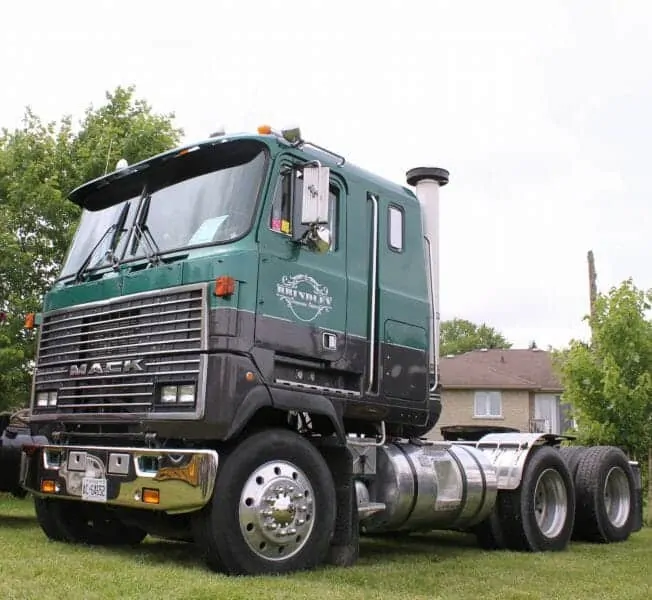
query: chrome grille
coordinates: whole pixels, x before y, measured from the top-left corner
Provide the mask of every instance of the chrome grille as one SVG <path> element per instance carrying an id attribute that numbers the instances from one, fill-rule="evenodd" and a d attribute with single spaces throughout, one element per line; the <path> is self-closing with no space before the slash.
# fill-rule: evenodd
<path id="1" fill-rule="evenodd" d="M 142 412 L 152 409 L 157 384 L 187 382 L 197 382 L 200 368 L 200 351 L 205 348 L 205 286 L 192 286 L 166 292 L 140 294 L 62 310 L 44 315 L 40 333 L 39 352 L 35 377 L 35 391 L 58 390 L 57 413 L 95 413 Z M 53 412 L 33 405 L 34 412 Z"/>

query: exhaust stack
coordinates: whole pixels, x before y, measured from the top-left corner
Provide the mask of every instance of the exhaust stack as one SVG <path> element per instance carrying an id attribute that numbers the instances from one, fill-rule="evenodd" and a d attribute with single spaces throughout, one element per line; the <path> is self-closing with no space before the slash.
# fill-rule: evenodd
<path id="1" fill-rule="evenodd" d="M 435 378 L 433 391 L 437 389 L 440 375 L 439 364 L 439 338 L 440 324 L 439 301 L 439 189 L 449 182 L 449 173 L 446 169 L 434 167 L 417 167 L 406 172 L 407 184 L 416 188 L 416 194 L 422 210 L 424 247 L 425 258 L 428 266 L 428 286 L 432 311 L 430 318 L 430 364 L 434 371 Z"/>

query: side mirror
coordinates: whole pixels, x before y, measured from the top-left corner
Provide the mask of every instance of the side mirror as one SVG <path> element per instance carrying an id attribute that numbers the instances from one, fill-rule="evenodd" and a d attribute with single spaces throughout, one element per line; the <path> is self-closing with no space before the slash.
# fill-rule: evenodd
<path id="1" fill-rule="evenodd" d="M 313 225 L 308 232 L 306 236 L 306 242 L 310 248 L 318 253 L 325 253 L 330 249 L 331 243 L 331 232 L 327 227 L 319 225 Z"/>
<path id="2" fill-rule="evenodd" d="M 306 166 L 303 170 L 303 183 L 301 213 L 301 224 L 306 225 L 328 223 L 329 195 L 330 176 L 329 167 L 315 166 Z"/>

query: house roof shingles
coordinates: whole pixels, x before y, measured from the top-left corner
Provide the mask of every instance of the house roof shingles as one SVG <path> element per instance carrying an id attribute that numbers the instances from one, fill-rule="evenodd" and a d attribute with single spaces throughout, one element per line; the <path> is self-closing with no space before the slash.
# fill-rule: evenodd
<path id="1" fill-rule="evenodd" d="M 452 357 L 441 356 L 441 381 L 443 389 L 468 389 L 472 388 L 499 389 L 517 389 L 535 391 L 562 392 L 563 388 L 554 373 L 550 353 L 542 350 L 520 349 L 489 349 L 487 350 L 476 350 Z"/>

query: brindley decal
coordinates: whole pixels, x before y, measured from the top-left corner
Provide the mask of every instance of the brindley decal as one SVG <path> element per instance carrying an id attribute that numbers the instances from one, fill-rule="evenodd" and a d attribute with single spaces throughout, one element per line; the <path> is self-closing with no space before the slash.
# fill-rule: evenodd
<path id="1" fill-rule="evenodd" d="M 318 283 L 313 277 L 303 274 L 299 274 L 292 276 L 283 276 L 281 280 L 277 285 L 277 297 L 284 302 L 297 319 L 304 322 L 311 322 L 321 314 L 331 310 L 333 305 L 333 299 L 328 293 L 328 288 Z"/>

